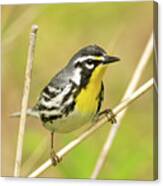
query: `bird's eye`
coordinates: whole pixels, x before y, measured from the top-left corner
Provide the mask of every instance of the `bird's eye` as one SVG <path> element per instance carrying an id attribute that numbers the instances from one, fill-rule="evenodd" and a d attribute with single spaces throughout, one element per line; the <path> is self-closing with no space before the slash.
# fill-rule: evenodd
<path id="1" fill-rule="evenodd" d="M 92 60 L 88 60 L 86 63 L 86 67 L 89 69 L 93 69 L 94 68 L 94 64 Z"/>
<path id="2" fill-rule="evenodd" d="M 92 60 L 89 60 L 88 59 L 87 64 L 92 65 L 93 63 L 93 61 Z"/>

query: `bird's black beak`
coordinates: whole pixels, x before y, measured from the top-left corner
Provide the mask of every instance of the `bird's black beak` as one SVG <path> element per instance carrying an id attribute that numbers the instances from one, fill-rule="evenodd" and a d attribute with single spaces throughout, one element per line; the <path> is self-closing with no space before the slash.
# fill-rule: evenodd
<path id="1" fill-rule="evenodd" d="M 115 62 L 120 61 L 120 58 L 113 56 L 106 55 L 105 57 L 105 61 L 104 59 L 103 64 L 107 64 Z"/>

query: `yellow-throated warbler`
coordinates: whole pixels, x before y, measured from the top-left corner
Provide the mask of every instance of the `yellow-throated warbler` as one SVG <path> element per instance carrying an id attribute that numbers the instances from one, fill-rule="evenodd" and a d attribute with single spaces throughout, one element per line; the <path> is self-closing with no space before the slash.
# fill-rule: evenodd
<path id="1" fill-rule="evenodd" d="M 28 109 L 27 114 L 29 115 L 38 117 L 42 120 L 44 127 L 51 131 L 51 156 L 55 165 L 59 160 L 55 154 L 53 150 L 53 133 L 56 132 L 64 133 L 72 131 L 78 128 L 84 124 L 94 119 L 97 114 L 99 113 L 102 102 L 103 101 L 104 87 L 102 80 L 103 76 L 108 64 L 119 61 L 119 57 L 110 56 L 100 47 L 96 45 L 90 45 L 83 48 L 76 53 L 65 67 L 59 73 L 54 76 L 48 84 L 42 91 L 38 100 L 36 104 L 32 109 Z M 21 114 L 13 114 L 14 117 Z"/>

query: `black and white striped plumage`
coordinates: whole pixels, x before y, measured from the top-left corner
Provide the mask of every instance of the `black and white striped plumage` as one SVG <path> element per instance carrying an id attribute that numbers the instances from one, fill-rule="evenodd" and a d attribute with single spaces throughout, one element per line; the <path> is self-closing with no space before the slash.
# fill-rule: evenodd
<path id="1" fill-rule="evenodd" d="M 35 106 L 33 107 L 32 112 L 38 114 L 43 123 L 45 127 L 53 132 L 68 132 L 80 127 L 80 126 L 94 118 L 95 116 L 100 110 L 101 105 L 103 100 L 104 87 L 101 79 L 100 81 L 100 87 L 95 98 L 97 103 L 95 107 L 91 113 L 85 114 L 80 113 L 76 108 L 76 102 L 77 98 L 82 90 L 87 90 L 88 85 L 92 75 L 96 68 L 100 65 L 102 66 L 106 63 L 109 63 L 120 60 L 118 58 L 109 56 L 106 53 L 102 48 L 96 45 L 91 45 L 82 49 L 74 55 L 66 67 L 53 77 L 46 87 L 42 91 L 38 100 Z M 90 105 L 84 105 L 88 107 Z"/>
<path id="2" fill-rule="evenodd" d="M 99 113 L 102 103 L 104 96 L 104 86 L 102 80 L 104 74 L 108 64 L 119 60 L 119 58 L 112 56 L 107 55 L 105 51 L 100 47 L 96 45 L 90 45 L 80 50 L 74 55 L 70 61 L 58 74 L 54 76 L 48 84 L 42 91 L 38 100 L 35 106 L 31 109 L 27 109 L 27 115 L 33 116 L 41 119 L 44 127 L 51 131 L 51 151 L 50 155 L 52 159 L 52 163 L 55 165 L 61 161 L 61 160 L 56 154 L 53 148 L 53 136 L 54 132 L 59 132 L 63 133 L 72 131 L 80 127 L 84 124 L 92 120 Z M 20 116 L 20 112 L 12 114 L 12 116 Z"/>

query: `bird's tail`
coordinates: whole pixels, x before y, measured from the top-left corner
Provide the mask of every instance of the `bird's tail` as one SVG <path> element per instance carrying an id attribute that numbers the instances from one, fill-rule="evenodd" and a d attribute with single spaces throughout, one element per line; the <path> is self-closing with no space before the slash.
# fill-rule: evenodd
<path id="1" fill-rule="evenodd" d="M 28 108 L 26 114 L 28 116 L 36 117 L 39 118 L 39 114 L 38 111 L 31 108 Z M 15 112 L 11 114 L 10 117 L 20 117 L 21 113 L 22 112 Z"/>

